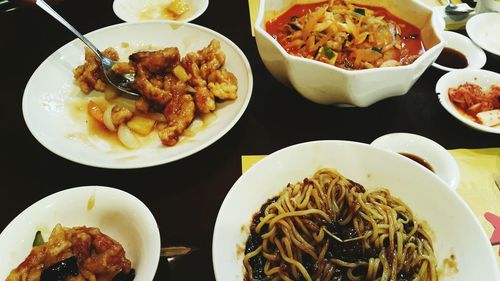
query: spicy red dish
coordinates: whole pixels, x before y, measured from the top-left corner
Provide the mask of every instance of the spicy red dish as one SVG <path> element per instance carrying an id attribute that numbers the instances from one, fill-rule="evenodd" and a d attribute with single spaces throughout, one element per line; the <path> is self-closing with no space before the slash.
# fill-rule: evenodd
<path id="1" fill-rule="evenodd" d="M 118 242 L 101 232 L 98 228 L 84 227 L 65 228 L 58 224 L 53 230 L 48 241 L 44 243 L 40 233 L 37 233 L 33 247 L 30 253 L 24 261 L 15 269 L 11 271 L 6 281 L 22 281 L 26 280 L 55 281 L 82 281 L 86 280 L 105 281 L 132 281 L 135 276 L 135 271 L 131 267 L 131 261 L 125 257 L 125 251 L 122 246 Z"/>
<path id="2" fill-rule="evenodd" d="M 418 58 L 425 51 L 418 28 L 403 20 L 398 18 L 383 8 L 368 6 L 354 5 L 346 1 L 335 0 L 316 3 L 302 4 L 297 4 L 293 6 L 279 16 L 266 22 L 266 31 L 273 36 L 288 53 L 297 56 L 316 60 L 349 70 L 405 65 L 410 64 Z"/>
<path id="3" fill-rule="evenodd" d="M 467 83 L 459 85 L 457 88 L 450 88 L 448 91 L 449 98 L 453 105 L 461 114 L 478 123 L 488 126 L 495 126 L 500 125 L 500 85 L 491 85 L 489 89 L 485 91 L 477 84 L 467 82 Z"/>

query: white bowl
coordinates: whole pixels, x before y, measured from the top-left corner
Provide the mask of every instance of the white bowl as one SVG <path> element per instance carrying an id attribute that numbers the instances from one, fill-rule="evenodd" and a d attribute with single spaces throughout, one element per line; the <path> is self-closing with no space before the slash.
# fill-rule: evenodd
<path id="1" fill-rule="evenodd" d="M 133 22 L 151 20 L 156 20 L 169 19 L 162 16 L 161 10 L 174 0 L 114 0 L 113 5 L 113 11 L 119 18 L 126 22 Z M 203 14 L 208 7 L 209 3 L 209 0 L 183 0 L 190 5 L 190 10 L 180 17 L 177 21 L 182 22 L 189 22 L 197 18 Z"/>
<path id="2" fill-rule="evenodd" d="M 370 145 L 393 152 L 399 155 L 399 153 L 408 153 L 419 157 L 428 163 L 432 168 L 435 174 L 446 183 L 450 189 L 455 191 L 460 181 L 460 172 L 457 164 L 455 160 L 447 150 L 434 141 L 419 135 L 407 133 L 392 133 L 380 137 L 374 140 Z"/>
<path id="3" fill-rule="evenodd" d="M 481 280 L 486 281 L 500 279 L 499 268 L 491 245 L 479 221 L 463 200 L 430 171 L 415 162 L 409 161 L 390 152 L 365 144 L 342 141 L 317 141 L 292 146 L 271 154 L 253 166 L 239 178 L 228 193 L 219 211 L 215 226 L 212 247 L 214 268 L 216 279 L 222 281 L 243 281 L 243 253 L 252 217 L 268 199 L 277 195 L 289 183 L 296 182 L 313 175 L 316 170 L 327 167 L 336 168 L 340 173 L 370 189 L 377 187 L 389 188 L 391 194 L 403 200 L 413 211 L 420 220 L 426 220 L 433 233 L 433 244 L 435 254 L 441 268 L 445 258 L 449 258 L 451 254 L 455 255 L 458 270 L 456 274 L 440 276 L 440 281 L 452 280 L 459 281 Z"/>
<path id="4" fill-rule="evenodd" d="M 458 51 L 463 54 L 466 58 L 468 62 L 468 66 L 462 69 L 481 69 L 485 64 L 487 59 L 484 51 L 479 47 L 475 44 L 467 37 L 458 33 L 449 31 L 443 31 L 442 34 L 444 42 L 444 46 Z M 456 70 L 456 68 L 451 68 L 434 62 L 432 66 L 445 71 L 449 71 Z"/>
<path id="5" fill-rule="evenodd" d="M 436 85 L 436 93 L 438 93 L 438 97 L 441 104 L 450 114 L 465 124 L 475 129 L 486 132 L 500 134 L 500 127 L 491 127 L 480 124 L 473 121 L 459 113 L 452 103 L 449 98 L 448 91 L 449 88 L 455 88 L 462 84 L 468 82 L 476 84 L 480 86 L 486 91 L 492 84 L 500 83 L 500 74 L 491 71 L 483 70 L 454 70 L 456 71 L 449 72 L 442 76 L 438 81 Z"/>
<path id="6" fill-rule="evenodd" d="M 500 13 L 482 13 L 473 17 L 467 22 L 466 26 L 466 30 L 469 37 L 478 45 L 485 50 L 497 56 L 500 56 L 500 37 L 499 33 L 500 27 Z"/>
<path id="7" fill-rule="evenodd" d="M 159 231 L 155 220 L 151 212 L 140 200 L 126 192 L 113 188 L 97 186 L 87 186 L 69 189 L 50 195 L 33 204 L 16 217 L 0 234 L 0 265 L 0 280 L 5 280 L 11 270 L 16 268 L 28 255 L 32 247 L 33 240 L 37 231 L 41 231 L 44 238 L 48 239 L 53 228 L 57 224 L 68 227 L 83 226 L 99 228 L 103 233 L 108 235 L 120 243 L 125 249 L 127 258 L 132 262 L 132 266 L 136 271 L 135 281 L 151 281 L 155 275 L 159 260 L 161 244 Z M 93 208 L 88 209 L 88 202 L 94 198 L 94 204 Z"/>
<path id="8" fill-rule="evenodd" d="M 265 29 L 266 20 L 271 19 L 270 15 L 277 15 L 295 3 L 318 2 L 311 0 L 261 0 L 259 13 L 255 25 L 255 36 L 260 56 L 267 68 L 275 78 L 284 84 L 294 88 L 307 99 L 320 104 L 349 104 L 357 106 L 367 106 L 386 98 L 405 94 L 437 57 L 444 46 L 439 37 L 440 23 L 437 17 L 433 17 L 433 10 L 417 0 L 406 1 L 401 5 L 401 1 L 391 0 L 359 0 L 354 3 L 385 7 L 392 13 L 401 18 L 405 19 L 420 29 L 423 40 L 426 47 L 426 52 L 410 65 L 394 67 L 381 68 L 350 71 L 317 61 L 290 55 L 284 49 Z"/>
<path id="9" fill-rule="evenodd" d="M 243 52 L 231 41 L 222 35 L 207 28 L 189 23 L 183 23 L 164 21 L 147 21 L 149 22 L 123 23 L 103 28 L 87 34 L 87 38 L 102 50 L 113 46 L 124 60 L 129 54 L 151 46 L 155 48 L 178 47 L 182 56 L 189 52 L 200 50 L 209 44 L 212 39 L 217 39 L 221 45 L 221 49 L 226 55 L 225 67 L 238 78 L 238 99 L 217 104 L 217 108 L 213 114 L 214 118 L 202 129 L 191 136 L 183 136 L 174 147 L 163 146 L 155 133 L 145 140 L 140 148 L 133 150 L 105 141 L 100 136 L 89 134 L 87 122 L 88 115 L 75 114 L 74 103 L 94 98 L 103 94 L 84 95 L 75 83 L 72 70 L 84 62 L 84 44 L 77 39 L 70 42 L 53 53 L 37 68 L 28 82 L 24 92 L 22 108 L 25 121 L 31 133 L 40 143 L 55 154 L 75 162 L 96 167 L 122 169 L 154 166 L 178 160 L 198 152 L 216 141 L 231 129 L 243 114 L 251 97 L 253 85 L 253 77 L 249 63 Z"/>

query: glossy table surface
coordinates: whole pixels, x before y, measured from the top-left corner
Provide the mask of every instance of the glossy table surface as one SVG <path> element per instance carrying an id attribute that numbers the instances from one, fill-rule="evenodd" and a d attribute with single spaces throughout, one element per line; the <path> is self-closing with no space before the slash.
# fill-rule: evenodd
<path id="1" fill-rule="evenodd" d="M 150 208 L 159 224 L 163 246 L 184 245 L 197 247 L 198 251 L 191 255 L 170 261 L 161 259 L 155 280 L 214 280 L 211 253 L 212 234 L 218 210 L 227 192 L 241 174 L 241 155 L 268 154 L 287 146 L 306 141 L 326 139 L 348 140 L 367 143 L 384 134 L 395 132 L 415 133 L 432 139 L 448 149 L 493 147 L 500 146 L 500 136 L 476 131 L 464 126 L 441 107 L 434 90 L 436 82 L 445 72 L 430 67 L 406 95 L 387 99 L 366 108 L 352 108 L 317 105 L 306 100 L 293 90 L 282 85 L 269 74 L 259 56 L 254 39 L 251 35 L 247 1 L 212 0 L 206 13 L 193 22 L 214 30 L 226 36 L 241 48 L 251 64 L 254 78 L 253 96 L 243 117 L 225 136 L 204 150 L 182 160 L 152 168 L 125 170 L 100 169 L 76 164 L 53 154 L 36 141 L 27 128 L 23 119 L 21 104 L 24 88 L 32 73 L 43 60 L 57 49 L 75 38 L 64 27 L 40 10 L 25 8 L 0 15 L 0 52 L 2 56 L 1 79 L 3 103 L 0 111 L 2 159 L 0 196 L 3 200 L 0 215 L 1 230 L 21 211 L 43 197 L 66 188 L 88 185 L 100 185 L 120 188 L 138 197 Z M 111 0 L 91 0 L 81 1 L 67 0 L 54 8 L 83 33 L 121 22 L 113 13 Z M 500 59 L 488 53 L 488 62 L 484 68 L 500 73 Z"/>

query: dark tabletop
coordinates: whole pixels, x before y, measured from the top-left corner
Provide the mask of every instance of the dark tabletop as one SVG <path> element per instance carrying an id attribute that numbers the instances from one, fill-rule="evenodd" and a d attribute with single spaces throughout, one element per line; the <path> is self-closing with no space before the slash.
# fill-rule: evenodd
<path id="1" fill-rule="evenodd" d="M 282 85 L 270 75 L 260 59 L 256 46 L 255 39 L 251 36 L 247 0 L 212 0 L 206 12 L 193 22 L 214 30 L 226 36 L 242 49 L 249 61 L 253 71 L 254 83 L 252 98 L 244 115 L 230 131 L 215 143 L 194 155 L 175 162 L 150 168 L 125 170 L 111 170 L 90 167 L 71 162 L 52 153 L 35 140 L 28 129 L 23 118 L 21 104 L 24 88 L 36 67 L 53 52 L 74 38 L 73 34 L 41 10 L 24 8 L 0 15 L 0 53 L 2 57 L 0 70 L 2 105 L 0 110 L 1 152 L 2 167 L 0 172 L 2 205 L 0 215 L 0 229 L 4 228 L 20 212 L 41 198 L 66 188 L 89 185 L 100 185 L 120 188 L 135 195 L 149 207 L 159 224 L 163 245 L 188 245 L 200 248 L 195 254 L 171 262 L 161 259 L 155 280 L 214 280 L 211 253 L 212 234 L 218 210 L 227 192 L 241 174 L 241 155 L 271 153 L 281 148 L 306 141 L 326 139 L 348 140 L 369 143 L 379 136 L 393 132 L 409 132 L 431 138 L 448 149 L 493 147 L 500 146 L 500 135 L 483 133 L 466 127 L 443 109 L 434 90 L 436 82 L 445 73 L 430 66 L 406 95 L 387 99 L 366 108 L 350 108 L 318 105 L 304 99 L 296 92 Z M 121 22 L 112 11 L 112 0 L 67 0 L 54 8 L 83 34 L 103 27 Z M 500 61 L 489 54 L 485 68 L 500 73 Z"/>

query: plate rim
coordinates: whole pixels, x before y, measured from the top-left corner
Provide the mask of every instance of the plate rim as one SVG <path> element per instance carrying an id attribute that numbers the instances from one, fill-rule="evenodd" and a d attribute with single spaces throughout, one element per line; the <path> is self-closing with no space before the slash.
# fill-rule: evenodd
<path id="1" fill-rule="evenodd" d="M 74 39 L 55 50 L 44 59 L 34 71 L 27 82 L 23 92 L 22 103 L 22 115 L 30 133 L 40 144 L 53 153 L 60 157 L 73 162 L 91 167 L 111 169 L 132 169 L 153 167 L 169 163 L 186 158 L 201 151 L 216 142 L 232 129 L 241 118 L 245 112 L 249 104 L 253 91 L 253 73 L 248 59 L 242 50 L 230 39 L 218 32 L 203 26 L 187 22 L 182 22 L 162 20 L 152 20 L 154 21 L 132 22 L 126 22 L 112 25 L 97 29 L 84 35 L 91 36 L 96 33 L 105 31 L 112 29 L 135 25 L 164 25 L 185 26 L 206 32 L 215 36 L 215 38 L 224 40 L 239 56 L 247 73 L 248 87 L 245 99 L 241 107 L 235 117 L 222 128 L 223 129 L 209 138 L 209 139 L 193 149 L 177 154 L 170 158 L 161 159 L 145 163 L 123 162 L 119 165 L 115 163 L 104 163 L 97 161 L 81 161 L 77 155 L 58 152 L 55 147 L 50 147 L 50 142 L 40 135 L 33 133 L 36 132 L 34 126 L 31 122 L 27 110 L 27 96 L 29 96 L 28 90 L 34 82 L 34 77 L 41 71 L 43 66 L 60 50 L 80 41 L 78 38 Z"/>

